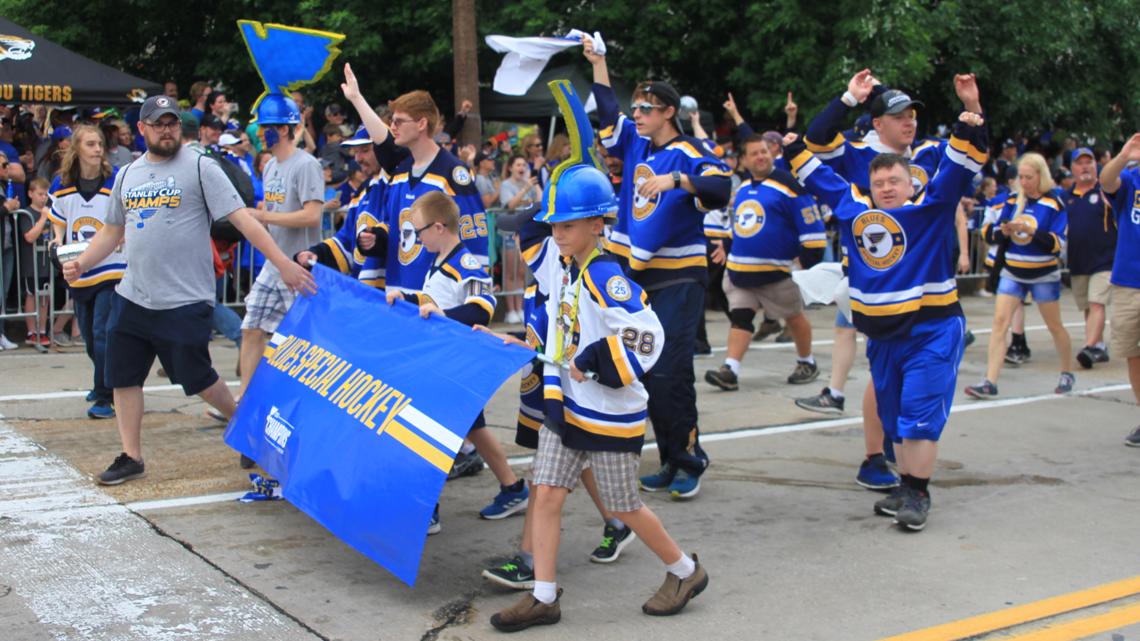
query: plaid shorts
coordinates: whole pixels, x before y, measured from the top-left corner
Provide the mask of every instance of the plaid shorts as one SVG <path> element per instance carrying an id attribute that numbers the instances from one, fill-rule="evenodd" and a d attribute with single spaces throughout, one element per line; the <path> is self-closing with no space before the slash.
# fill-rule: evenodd
<path id="1" fill-rule="evenodd" d="M 271 334 L 276 330 L 295 300 L 295 296 L 283 282 L 278 274 L 269 270 L 263 269 L 252 285 L 249 293 L 245 299 L 245 315 L 242 321 L 241 329 L 258 329 Z"/>
<path id="2" fill-rule="evenodd" d="M 589 451 L 573 449 L 562 444 L 560 436 L 544 426 L 539 433 L 539 442 L 534 464 L 534 484 L 566 488 L 572 490 L 577 484 L 583 470 L 588 466 L 592 468 L 602 501 L 606 508 L 613 512 L 633 512 L 644 506 L 639 496 L 638 475 L 641 454 L 635 452 Z"/>

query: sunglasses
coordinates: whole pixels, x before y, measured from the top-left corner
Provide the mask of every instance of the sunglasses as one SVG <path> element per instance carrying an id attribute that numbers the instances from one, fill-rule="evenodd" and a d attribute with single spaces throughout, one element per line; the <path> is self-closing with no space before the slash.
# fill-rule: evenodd
<path id="1" fill-rule="evenodd" d="M 648 102 L 631 103 L 631 110 L 636 112 L 639 111 L 644 115 L 650 114 L 653 110 L 657 109 L 664 110 L 665 106 L 658 105 Z"/>
<path id="2" fill-rule="evenodd" d="M 416 120 L 410 119 L 392 118 L 389 127 L 395 129 L 405 124 L 410 123 L 416 122 Z"/>

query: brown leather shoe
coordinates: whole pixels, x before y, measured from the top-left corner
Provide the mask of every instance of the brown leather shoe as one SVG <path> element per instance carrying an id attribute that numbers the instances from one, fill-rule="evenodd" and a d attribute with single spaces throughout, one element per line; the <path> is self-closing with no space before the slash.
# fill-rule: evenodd
<path id="1" fill-rule="evenodd" d="M 692 575 L 683 580 L 671 573 L 667 573 L 665 581 L 654 596 L 643 605 L 643 613 L 654 616 L 669 616 L 680 612 L 690 600 L 702 592 L 708 586 L 708 574 L 700 563 L 695 552 L 692 557 L 696 567 Z"/>
<path id="2" fill-rule="evenodd" d="M 493 615 L 490 619 L 492 626 L 501 632 L 517 632 L 536 625 L 551 625 L 559 622 L 561 617 L 560 600 L 563 591 L 560 587 L 557 591 L 556 600 L 550 604 L 545 604 L 534 598 L 533 594 L 529 592 L 513 605 Z"/>

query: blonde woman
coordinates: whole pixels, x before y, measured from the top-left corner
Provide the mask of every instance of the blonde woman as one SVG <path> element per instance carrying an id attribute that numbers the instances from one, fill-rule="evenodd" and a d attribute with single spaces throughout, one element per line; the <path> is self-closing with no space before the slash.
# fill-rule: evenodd
<path id="1" fill-rule="evenodd" d="M 64 149 L 59 171 L 50 188 L 51 200 L 49 215 L 56 241 L 63 245 L 90 241 L 104 225 L 110 206 L 115 171 L 106 158 L 104 136 L 95 126 L 77 125 Z M 87 412 L 88 418 L 109 419 L 115 416 L 112 391 L 105 378 L 108 322 L 111 310 L 114 288 L 122 278 L 126 268 L 126 257 L 120 246 L 97 264 L 92 265 L 76 279 L 68 284 L 76 319 L 85 344 L 87 354 L 94 367 L 93 386 L 87 400 L 94 402 Z"/>
<path id="2" fill-rule="evenodd" d="M 978 399 L 995 398 L 998 394 L 997 383 L 1006 350 L 1005 339 L 1013 315 L 1027 294 L 1031 294 L 1052 336 L 1060 361 L 1060 378 L 1054 392 L 1060 394 L 1071 391 L 1076 379 L 1070 371 L 1072 356 L 1070 338 L 1061 321 L 1059 304 L 1060 290 L 1059 258 L 1066 240 L 1067 218 L 1063 205 L 1054 192 L 1055 186 L 1044 158 L 1037 153 L 1027 153 L 1018 162 L 1019 193 L 1007 200 L 996 223 L 983 226 L 983 234 L 987 241 L 1000 247 L 999 253 L 1004 252 L 1004 261 L 995 299 L 995 314 L 989 344 L 986 376 L 979 384 L 965 388 L 966 395 Z"/>

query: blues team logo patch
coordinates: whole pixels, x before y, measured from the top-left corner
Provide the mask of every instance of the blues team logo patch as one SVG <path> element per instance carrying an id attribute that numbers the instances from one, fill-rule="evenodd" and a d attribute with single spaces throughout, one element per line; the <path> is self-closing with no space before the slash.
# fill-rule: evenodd
<path id="1" fill-rule="evenodd" d="M 929 178 L 925 169 L 915 164 L 910 164 L 910 172 L 913 183 L 917 191 L 923 188 L 927 185 Z"/>
<path id="2" fill-rule="evenodd" d="M 659 202 L 660 194 L 655 195 L 650 198 L 643 197 L 638 192 L 639 188 L 648 180 L 656 176 L 652 169 L 647 164 L 639 164 L 636 168 L 633 176 L 634 188 L 633 217 L 639 221 L 644 220 L 650 216 L 655 210 Z"/>
<path id="3" fill-rule="evenodd" d="M 481 266 L 477 258 L 471 254 L 465 254 L 461 257 L 460 262 L 461 266 L 468 270 L 478 270 Z"/>
<path id="4" fill-rule="evenodd" d="M 103 222 L 96 218 L 89 216 L 83 216 L 76 219 L 72 225 L 72 242 L 81 242 L 90 241 L 103 226 Z"/>
<path id="5" fill-rule="evenodd" d="M 414 224 L 411 219 L 412 216 L 410 208 L 406 208 L 399 213 L 399 234 L 400 232 L 398 251 L 398 257 L 401 264 L 406 265 L 411 264 L 421 253 L 422 247 L 417 236 Z"/>
<path id="6" fill-rule="evenodd" d="M 1027 226 L 1028 231 L 1024 232 L 1018 232 L 1014 233 L 1011 239 L 1016 245 L 1023 246 L 1029 244 L 1032 240 L 1038 226 L 1038 221 L 1034 216 L 1024 213 L 1015 217 L 1012 222 L 1016 222 L 1021 223 Z"/>
<path id="7" fill-rule="evenodd" d="M 471 185 L 472 179 L 470 172 L 464 166 L 458 166 L 453 169 L 452 177 L 455 183 L 462 186 Z"/>
<path id="8" fill-rule="evenodd" d="M 613 276 L 606 282 L 606 292 L 611 298 L 619 302 L 629 301 L 632 296 L 632 289 L 628 281 L 623 276 Z"/>
<path id="9" fill-rule="evenodd" d="M 906 235 L 900 223 L 890 215 L 880 210 L 869 210 L 856 217 L 852 223 L 852 233 L 860 255 L 865 265 L 877 271 L 884 271 L 890 269 L 902 259 L 906 251 Z"/>
<path id="10" fill-rule="evenodd" d="M 737 236 L 745 238 L 754 236 L 761 231 L 766 221 L 766 213 L 761 203 L 754 199 L 748 199 L 737 205 L 734 218 L 734 231 Z"/>

